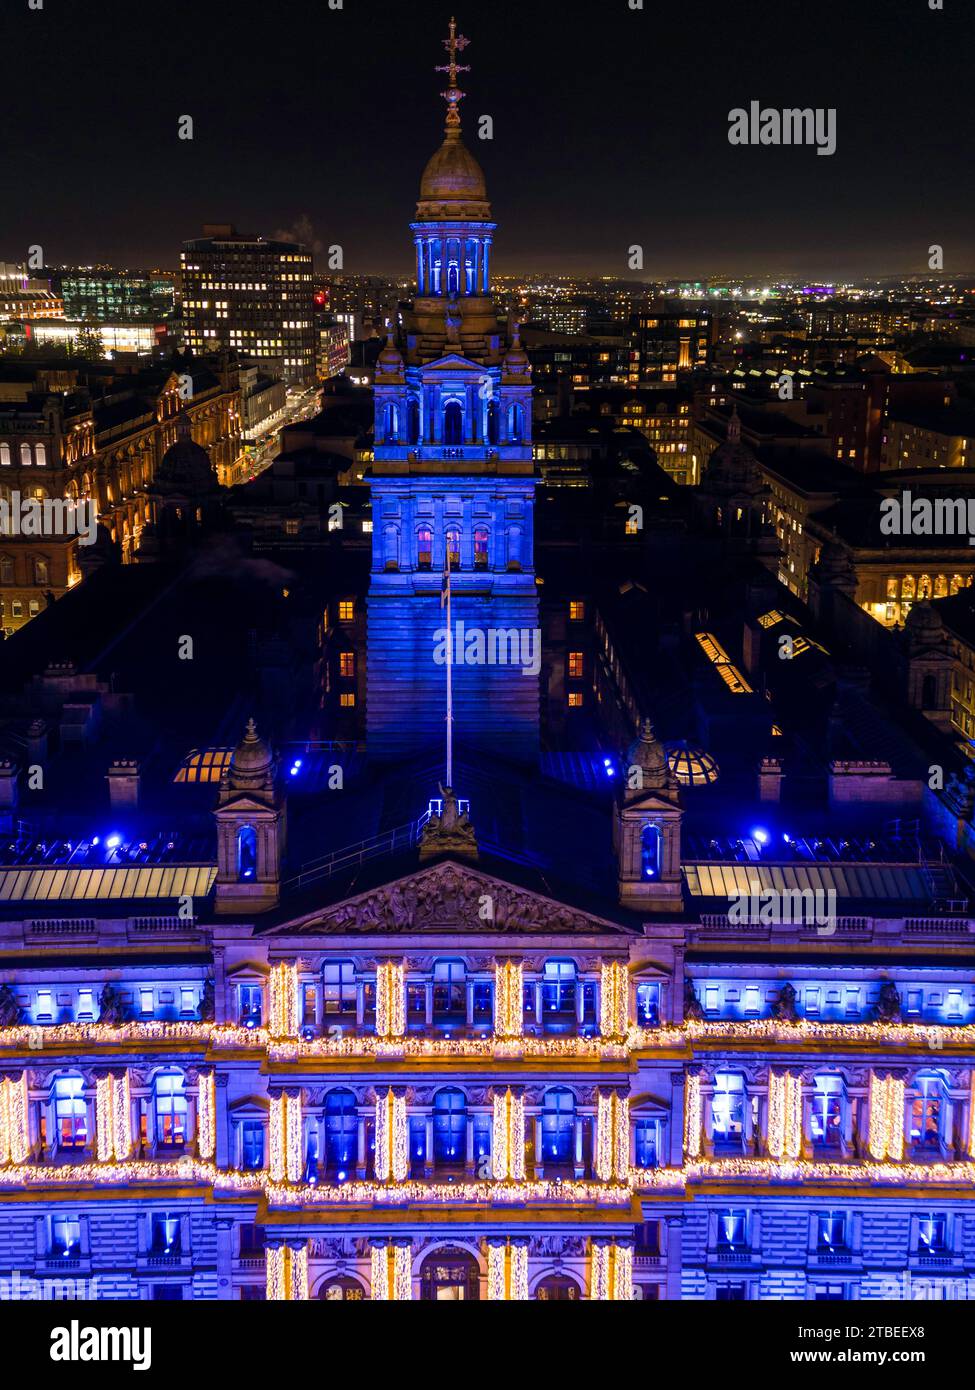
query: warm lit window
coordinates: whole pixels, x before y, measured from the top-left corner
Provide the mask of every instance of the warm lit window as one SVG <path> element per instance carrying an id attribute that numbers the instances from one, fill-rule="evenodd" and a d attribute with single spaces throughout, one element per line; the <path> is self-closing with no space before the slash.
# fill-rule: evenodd
<path id="1" fill-rule="evenodd" d="M 568 701 L 569 708 L 580 708 L 583 704 L 583 696 L 582 692 L 569 692 Z"/>
<path id="2" fill-rule="evenodd" d="M 352 621 L 354 614 L 354 600 L 348 599 L 339 601 L 338 606 L 338 620 L 341 622 L 347 622 Z"/>
<path id="3" fill-rule="evenodd" d="M 355 694 L 351 692 L 345 692 L 340 694 L 340 706 L 344 708 L 351 708 L 355 706 L 356 701 Z"/>
<path id="4" fill-rule="evenodd" d="M 579 651 L 573 651 L 569 653 L 568 662 L 568 671 L 571 678 L 583 678 L 583 653 Z"/>
<path id="5" fill-rule="evenodd" d="M 355 675 L 355 658 L 353 652 L 341 652 L 339 659 L 339 672 L 340 676 L 350 678 Z"/>
<path id="6" fill-rule="evenodd" d="M 573 621 L 582 621 L 585 617 L 585 606 L 583 602 L 577 600 L 569 602 L 569 618 Z"/>

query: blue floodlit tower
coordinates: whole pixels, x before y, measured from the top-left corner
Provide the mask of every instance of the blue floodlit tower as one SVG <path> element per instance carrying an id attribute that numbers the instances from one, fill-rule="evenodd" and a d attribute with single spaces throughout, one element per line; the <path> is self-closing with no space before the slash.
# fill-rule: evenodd
<path id="1" fill-rule="evenodd" d="M 530 365 L 515 328 L 510 341 L 502 338 L 491 293 L 490 256 L 494 229 L 483 172 L 461 140 L 457 55 L 467 44 L 451 22 L 448 49 L 445 138 L 423 173 L 413 233 L 416 252 L 417 294 L 377 361 L 375 381 L 375 460 L 372 473 L 373 561 L 367 609 L 367 734 L 371 754 L 396 757 L 443 745 L 445 726 L 444 614 L 441 604 L 444 570 L 450 560 L 453 642 L 454 737 L 531 759 L 538 743 L 540 638 L 533 554 L 534 463 L 532 458 Z"/>

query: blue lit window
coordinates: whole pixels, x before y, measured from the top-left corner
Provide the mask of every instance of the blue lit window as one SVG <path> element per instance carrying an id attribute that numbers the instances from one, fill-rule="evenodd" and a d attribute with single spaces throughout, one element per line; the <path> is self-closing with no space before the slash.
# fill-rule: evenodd
<path id="1" fill-rule="evenodd" d="M 260 1121 L 245 1121 L 242 1126 L 242 1167 L 246 1170 L 258 1170 L 264 1167 L 264 1124 Z"/>
<path id="2" fill-rule="evenodd" d="M 643 829 L 641 836 L 641 875 L 643 879 L 658 879 L 660 875 L 660 858 L 661 836 L 659 828 L 648 824 Z"/>
<path id="3" fill-rule="evenodd" d="M 842 1211 L 828 1211 L 819 1214 L 817 1220 L 817 1249 L 822 1252 L 841 1252 L 847 1250 L 847 1214 Z"/>
<path id="4" fill-rule="evenodd" d="M 726 1252 L 744 1250 L 748 1242 L 748 1214 L 746 1210 L 734 1209 L 717 1212 L 717 1248 Z"/>
<path id="5" fill-rule="evenodd" d="M 523 436 L 523 414 L 521 406 L 516 403 L 510 406 L 508 412 L 508 433 L 509 441 L 514 444 L 521 444 Z"/>
<path id="6" fill-rule="evenodd" d="M 493 986 L 488 980 L 474 983 L 473 990 L 473 1020 L 474 1024 L 483 1023 L 491 1023 L 493 1016 Z"/>
<path id="7" fill-rule="evenodd" d="M 237 872 L 239 881 L 247 881 L 256 878 L 257 842 L 256 830 L 253 826 L 247 825 L 239 829 L 237 837 Z"/>
<path id="8" fill-rule="evenodd" d="M 918 1219 L 918 1253 L 936 1255 L 948 1253 L 948 1219 L 946 1213 L 922 1214 Z"/>
<path id="9" fill-rule="evenodd" d="M 81 1077 L 65 1076 L 56 1079 L 54 1085 L 54 1103 L 57 1146 L 62 1149 L 84 1149 L 88 1140 L 87 1105 L 84 1096 L 84 1081 Z"/>
<path id="10" fill-rule="evenodd" d="M 323 968 L 323 1011 L 326 1016 L 356 1015 L 356 992 L 355 969 L 352 961 L 327 962 Z"/>
<path id="11" fill-rule="evenodd" d="M 845 1105 L 844 1083 L 840 1076 L 822 1075 L 815 1078 L 811 1104 L 811 1136 L 814 1144 L 832 1147 L 840 1147 L 843 1140 Z"/>
<path id="12" fill-rule="evenodd" d="M 258 984 L 239 985 L 239 1021 L 243 1024 L 254 1026 L 260 1026 L 262 1015 L 262 999 L 263 993 L 262 986 Z"/>
<path id="13" fill-rule="evenodd" d="M 50 1240 L 50 1252 L 52 1256 L 67 1258 L 77 1257 L 80 1253 L 81 1227 L 80 1219 L 66 1216 L 56 1216 L 50 1218 L 51 1235 Z"/>
<path id="14" fill-rule="evenodd" d="M 410 1119 L 409 1123 L 411 1163 L 421 1164 L 425 1161 L 426 1153 L 426 1125 L 423 1117 L 415 1117 Z"/>
<path id="15" fill-rule="evenodd" d="M 181 1254 L 181 1222 L 178 1215 L 166 1214 L 152 1214 L 151 1219 L 150 1254 L 174 1256 Z"/>
<path id="16" fill-rule="evenodd" d="M 466 1130 L 467 1108 L 464 1093 L 457 1089 L 445 1089 L 437 1093 L 434 1104 L 434 1158 L 437 1163 L 452 1164 L 464 1161 L 466 1154 Z"/>
<path id="17" fill-rule="evenodd" d="M 570 1015 L 575 1018 L 577 980 L 575 963 L 569 961 L 550 960 L 545 962 L 543 984 L 543 1008 L 546 1017 L 553 1015 Z"/>
<path id="18" fill-rule="evenodd" d="M 407 411 L 408 433 L 408 442 L 414 445 L 418 443 L 420 438 L 420 407 L 419 402 L 415 397 L 411 397 L 408 402 Z"/>
<path id="19" fill-rule="evenodd" d="M 357 1117 L 355 1096 L 350 1090 L 341 1089 L 328 1092 L 325 1105 L 325 1130 L 326 1160 L 328 1167 L 338 1172 L 347 1171 L 355 1161 L 357 1150 Z"/>
<path id="20" fill-rule="evenodd" d="M 565 1164 L 571 1160 L 575 1123 L 575 1098 L 567 1088 L 556 1088 L 546 1091 L 544 1098 L 544 1109 L 542 1115 L 542 1161 L 549 1164 L 556 1163 Z"/>
<path id="21" fill-rule="evenodd" d="M 162 1073 L 156 1077 L 154 1085 L 155 1113 L 155 1136 L 157 1144 L 178 1146 L 184 1144 L 186 1139 L 187 1099 L 185 1092 L 185 1076 L 180 1072 Z"/>
<path id="22" fill-rule="evenodd" d="M 475 1114 L 473 1124 L 474 1154 L 476 1160 L 483 1160 L 489 1157 L 491 1152 L 492 1121 L 489 1114 Z"/>
<path id="23" fill-rule="evenodd" d="M 395 404 L 391 403 L 387 403 L 384 408 L 383 419 L 383 438 L 387 441 L 395 441 L 398 431 L 398 413 Z"/>
<path id="24" fill-rule="evenodd" d="M 659 984 L 641 984 L 637 986 L 636 996 L 637 1008 L 637 1018 L 640 1025 L 645 1026 L 656 1026 L 659 1022 L 660 990 Z"/>
<path id="25" fill-rule="evenodd" d="M 638 1119 L 635 1126 L 635 1161 L 637 1166 L 648 1168 L 657 1166 L 659 1159 L 659 1149 L 660 1123 L 659 1119 Z"/>
<path id="26" fill-rule="evenodd" d="M 497 401 L 492 399 L 488 402 L 487 415 L 487 442 L 492 445 L 498 445 L 500 436 L 500 413 Z"/>
<path id="27" fill-rule="evenodd" d="M 717 1142 L 740 1143 L 743 1135 L 745 1098 L 743 1077 L 736 1073 L 716 1073 L 712 1103 L 712 1137 Z"/>
<path id="28" fill-rule="evenodd" d="M 434 968 L 433 1010 L 435 1020 L 466 1017 L 465 976 L 465 967 L 461 961 L 435 961 Z"/>

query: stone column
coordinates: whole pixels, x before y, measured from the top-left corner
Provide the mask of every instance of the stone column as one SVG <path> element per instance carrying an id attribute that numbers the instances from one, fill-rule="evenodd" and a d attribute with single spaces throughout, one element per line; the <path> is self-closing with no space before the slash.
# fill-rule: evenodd
<path id="1" fill-rule="evenodd" d="M 357 1142 L 356 1175 L 359 1180 L 365 1180 L 367 1173 L 368 1158 L 366 1136 L 366 1129 L 367 1121 L 364 1113 L 360 1113 L 357 1118 Z M 327 1156 L 323 1146 L 322 1157 L 323 1168 L 327 1163 Z"/>
<path id="2" fill-rule="evenodd" d="M 468 1114 L 466 1120 L 466 1140 L 465 1171 L 468 1176 L 472 1176 L 475 1171 L 474 1138 L 474 1115 Z"/>
<path id="3" fill-rule="evenodd" d="M 434 1121 L 432 1112 L 425 1117 L 425 1140 L 424 1177 L 432 1177 L 434 1172 Z"/>
<path id="4" fill-rule="evenodd" d="M 667 1300 L 679 1300 L 681 1296 L 682 1241 L 682 1232 L 685 1218 L 681 1216 L 667 1216 L 666 1221 L 666 1296 Z"/>
<path id="5" fill-rule="evenodd" d="M 217 1072 L 215 1077 L 216 1167 L 223 1169 L 233 1166 L 230 1151 L 229 1121 L 227 1095 L 229 1075 Z"/>
<path id="6" fill-rule="evenodd" d="M 232 1277 L 234 1220 L 228 1217 L 218 1217 L 216 1221 L 217 1241 L 217 1274 L 218 1298 L 222 1300 L 231 1300 L 233 1296 Z"/>

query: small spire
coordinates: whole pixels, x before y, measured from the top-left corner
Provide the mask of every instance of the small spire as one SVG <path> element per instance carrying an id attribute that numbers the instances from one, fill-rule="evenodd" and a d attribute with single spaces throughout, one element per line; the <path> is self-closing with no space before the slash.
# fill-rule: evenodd
<path id="1" fill-rule="evenodd" d="M 737 402 L 733 402 L 733 407 L 731 416 L 728 423 L 727 436 L 728 443 L 739 444 L 741 439 L 741 424 L 737 409 Z"/>
<path id="2" fill-rule="evenodd" d="M 248 739 L 253 740 L 257 738 L 257 729 L 255 721 L 253 717 L 250 717 L 247 722 L 246 729 L 246 735 Z"/>
<path id="3" fill-rule="evenodd" d="M 449 25 L 449 37 L 441 41 L 449 56 L 449 64 L 437 66 L 434 71 L 448 73 L 448 89 L 441 94 L 448 103 L 445 130 L 448 136 L 458 137 L 461 123 L 458 104 L 465 94 L 457 85 L 457 78 L 459 73 L 470 71 L 470 67 L 457 64 L 457 56 L 470 42 L 466 37 L 457 34 L 455 18 L 451 17 Z"/>

